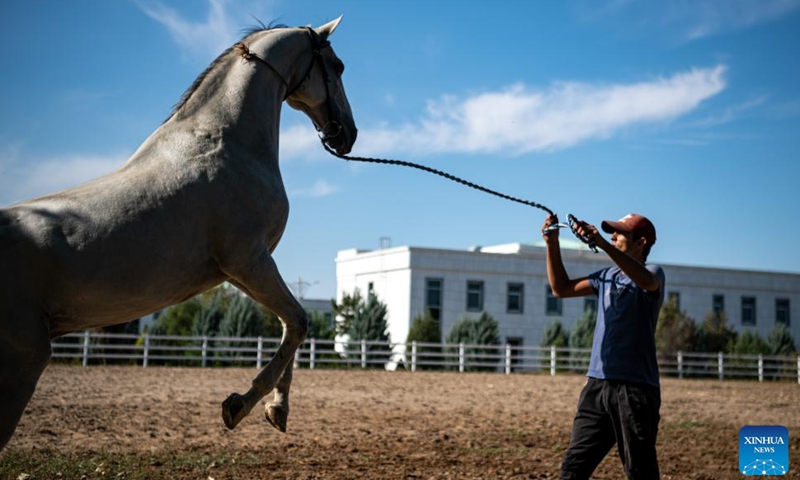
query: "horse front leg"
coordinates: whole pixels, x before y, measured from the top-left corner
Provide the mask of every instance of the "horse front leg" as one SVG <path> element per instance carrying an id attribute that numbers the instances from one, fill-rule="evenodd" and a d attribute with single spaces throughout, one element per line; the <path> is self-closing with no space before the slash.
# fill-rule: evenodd
<path id="1" fill-rule="evenodd" d="M 0 450 L 1 452 L 12 436 L 25 409 L 34 392 L 37 383 L 48 363 L 51 353 L 49 331 L 38 309 L 26 308 L 19 299 L 10 295 L 1 297 L 0 306 Z"/>
<path id="2" fill-rule="evenodd" d="M 249 295 L 277 315 L 283 325 L 283 335 L 276 353 L 254 378 L 250 389 L 244 394 L 233 393 L 222 403 L 222 414 L 225 425 L 231 430 L 254 408 L 263 397 L 274 390 L 274 398 L 266 407 L 265 414 L 267 421 L 282 432 L 286 431 L 289 408 L 289 393 L 292 377 L 292 364 L 295 352 L 305 339 L 308 329 L 308 322 L 306 312 L 292 294 L 281 277 L 269 252 L 264 252 L 254 264 L 244 272 L 231 274 L 232 281 Z"/>

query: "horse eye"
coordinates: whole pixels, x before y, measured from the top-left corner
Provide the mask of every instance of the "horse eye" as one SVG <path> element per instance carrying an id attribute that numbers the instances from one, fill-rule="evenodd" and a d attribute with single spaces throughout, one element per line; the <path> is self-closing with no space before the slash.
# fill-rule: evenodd
<path id="1" fill-rule="evenodd" d="M 345 69 L 345 67 L 343 63 L 339 61 L 340 62 L 336 62 L 336 64 L 334 66 L 335 71 L 341 76 L 343 73 Z"/>

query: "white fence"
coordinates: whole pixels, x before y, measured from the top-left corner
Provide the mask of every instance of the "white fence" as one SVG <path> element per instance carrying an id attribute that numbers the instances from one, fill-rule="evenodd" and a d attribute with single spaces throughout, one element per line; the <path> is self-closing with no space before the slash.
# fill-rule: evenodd
<path id="1" fill-rule="evenodd" d="M 416 343 L 400 344 L 367 341 L 339 342 L 311 338 L 305 341 L 295 354 L 295 367 L 300 368 L 404 368 L 412 371 L 431 369 L 459 371 L 494 371 L 508 374 L 522 372 L 549 372 L 550 376 L 562 372 L 585 372 L 588 366 L 590 350 L 586 349 L 565 348 Z M 62 361 L 81 363 L 84 367 L 93 364 L 124 364 L 193 366 L 206 367 L 232 365 L 240 366 L 251 365 L 261 369 L 276 351 L 280 338 L 240 338 L 109 334 L 86 331 L 61 337 L 52 342 L 53 358 Z M 714 377 L 721 379 L 746 378 L 765 380 L 796 379 L 800 385 L 800 356 L 737 355 L 718 353 L 679 352 L 674 356 L 659 356 L 659 367 L 662 375 L 681 378 Z"/>

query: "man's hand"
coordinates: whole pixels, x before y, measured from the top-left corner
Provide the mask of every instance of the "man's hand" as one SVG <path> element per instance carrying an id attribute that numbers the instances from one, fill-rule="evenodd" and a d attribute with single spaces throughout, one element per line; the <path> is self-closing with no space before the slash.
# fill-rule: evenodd
<path id="1" fill-rule="evenodd" d="M 582 220 L 575 219 L 575 229 L 578 234 L 586 239 L 589 244 L 594 244 L 599 248 L 605 251 L 610 244 L 600 233 L 596 227 Z"/>
<path id="2" fill-rule="evenodd" d="M 547 216 L 542 227 L 542 235 L 545 241 L 548 242 L 557 240 L 559 236 L 559 228 L 548 230 L 551 225 L 558 223 L 558 219 L 556 215 L 551 214 Z"/>

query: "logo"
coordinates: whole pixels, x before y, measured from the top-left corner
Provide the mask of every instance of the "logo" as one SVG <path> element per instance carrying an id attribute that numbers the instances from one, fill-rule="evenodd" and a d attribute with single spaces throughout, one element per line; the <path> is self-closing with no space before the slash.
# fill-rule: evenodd
<path id="1" fill-rule="evenodd" d="M 788 428 L 781 426 L 743 426 L 739 432 L 739 471 L 744 475 L 785 475 L 789 470 L 789 443 Z"/>

